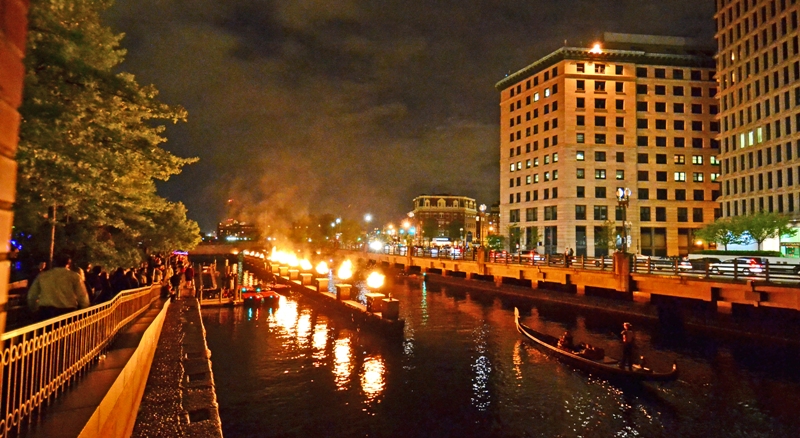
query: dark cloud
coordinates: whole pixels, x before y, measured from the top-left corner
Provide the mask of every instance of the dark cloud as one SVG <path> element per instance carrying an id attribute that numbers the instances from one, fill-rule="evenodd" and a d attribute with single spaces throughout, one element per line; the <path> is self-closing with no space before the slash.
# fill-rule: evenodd
<path id="1" fill-rule="evenodd" d="M 646 0 L 465 1 L 443 0 L 347 0 L 334 2 L 319 0 L 118 0 L 108 15 L 115 30 L 127 33 L 123 44 L 129 51 L 124 69 L 136 74 L 141 83 L 155 83 L 165 101 L 187 107 L 190 122 L 169 129 L 167 148 L 182 156 L 199 156 L 202 160 L 159 188 L 169 198 L 185 202 L 191 215 L 208 231 L 224 216 L 227 198 L 235 198 L 241 212 L 254 220 L 270 221 L 269 212 L 289 210 L 333 213 L 358 217 L 369 210 L 384 222 L 410 211 L 412 198 L 422 193 L 446 192 L 471 196 L 486 204 L 498 201 L 499 142 L 497 81 L 565 44 L 586 46 L 605 31 L 713 38 L 713 2 Z"/>

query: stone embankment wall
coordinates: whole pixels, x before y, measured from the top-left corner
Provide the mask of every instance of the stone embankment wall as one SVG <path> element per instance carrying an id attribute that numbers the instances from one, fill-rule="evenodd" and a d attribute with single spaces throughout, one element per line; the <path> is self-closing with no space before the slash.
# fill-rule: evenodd
<path id="1" fill-rule="evenodd" d="M 186 436 L 197 437 L 222 437 L 222 432 L 210 359 L 211 353 L 207 346 L 199 306 L 195 298 L 185 298 L 171 303 L 167 314 L 137 418 L 132 437 L 145 438 Z"/>

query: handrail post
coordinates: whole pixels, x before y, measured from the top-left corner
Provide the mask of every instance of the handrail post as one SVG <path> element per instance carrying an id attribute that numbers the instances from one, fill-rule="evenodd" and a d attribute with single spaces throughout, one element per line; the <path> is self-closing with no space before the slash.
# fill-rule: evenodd
<path id="1" fill-rule="evenodd" d="M 580 256 L 581 269 L 585 270 L 585 258 L 587 258 L 583 255 Z"/>
<path id="2" fill-rule="evenodd" d="M 738 278 L 738 260 L 736 259 L 735 258 L 733 262 L 734 272 L 734 280 L 737 280 Z"/>
<path id="3" fill-rule="evenodd" d="M 769 282 L 770 272 L 769 261 L 767 258 L 765 261 L 764 269 L 765 277 L 765 281 Z"/>
<path id="4" fill-rule="evenodd" d="M 648 257 L 646 262 L 646 266 L 647 274 L 652 274 L 652 262 L 651 257 Z"/>
<path id="5" fill-rule="evenodd" d="M 601 270 L 604 271 L 605 269 L 605 255 L 601 255 L 600 262 Z"/>

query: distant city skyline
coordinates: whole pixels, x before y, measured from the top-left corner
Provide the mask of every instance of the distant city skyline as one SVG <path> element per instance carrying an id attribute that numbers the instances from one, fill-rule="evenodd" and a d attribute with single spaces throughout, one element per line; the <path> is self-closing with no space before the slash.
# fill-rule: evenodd
<path id="1" fill-rule="evenodd" d="M 159 193 L 187 205 L 189 217 L 198 221 L 204 231 L 211 231 L 224 216 L 227 198 L 237 199 L 243 220 L 273 222 L 293 213 L 327 212 L 357 219 L 370 211 L 379 222 L 410 212 L 413 198 L 424 193 L 449 193 L 470 197 L 489 205 L 499 200 L 499 98 L 494 83 L 562 45 L 588 46 L 605 31 L 699 37 L 714 42 L 713 2 L 662 1 L 567 1 L 520 2 L 346 1 L 333 8 L 323 3 L 244 0 L 167 3 L 150 0 L 118 0 L 107 15 L 113 30 L 127 34 L 121 45 L 129 51 L 122 69 L 136 75 L 140 84 L 154 83 L 166 103 L 183 105 L 189 112 L 189 122 L 167 129 L 167 149 L 181 156 L 197 156 L 201 160 L 170 181 L 159 185 Z"/>

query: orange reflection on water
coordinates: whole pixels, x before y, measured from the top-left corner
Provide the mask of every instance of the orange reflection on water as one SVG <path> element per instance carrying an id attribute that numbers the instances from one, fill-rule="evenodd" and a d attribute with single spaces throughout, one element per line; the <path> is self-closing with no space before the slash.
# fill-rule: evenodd
<path id="1" fill-rule="evenodd" d="M 312 356 L 315 360 L 315 366 L 319 366 L 321 361 L 327 357 L 326 351 L 329 329 L 326 322 L 318 322 L 314 328 L 314 331 L 312 339 L 312 345 L 313 351 Z"/>
<path id="2" fill-rule="evenodd" d="M 341 339 L 337 339 L 334 346 L 334 363 L 333 372 L 335 380 L 335 384 L 338 390 L 346 390 L 350 382 L 350 377 L 352 370 L 351 352 L 352 351 L 349 338 L 343 338 Z"/>
<path id="3" fill-rule="evenodd" d="M 523 348 L 522 341 L 518 339 L 515 344 L 513 351 L 512 360 L 514 367 L 515 375 L 517 380 L 522 380 L 521 364 L 522 366 L 522 358 L 520 353 L 522 348 Z"/>
<path id="4" fill-rule="evenodd" d="M 279 306 L 272 315 L 272 319 L 277 326 L 284 329 L 288 335 L 293 336 L 295 335 L 298 316 L 297 302 L 288 300 L 283 296 L 279 296 Z"/>
<path id="5" fill-rule="evenodd" d="M 364 361 L 362 369 L 361 382 L 362 389 L 367 397 L 367 403 L 372 401 L 383 392 L 385 385 L 385 364 L 383 359 L 379 357 L 367 357 Z"/>
<path id="6" fill-rule="evenodd" d="M 299 346 L 307 346 L 308 342 L 308 337 L 311 332 L 311 316 L 308 311 L 304 311 L 299 317 L 296 327 L 297 331 L 297 342 Z"/>

